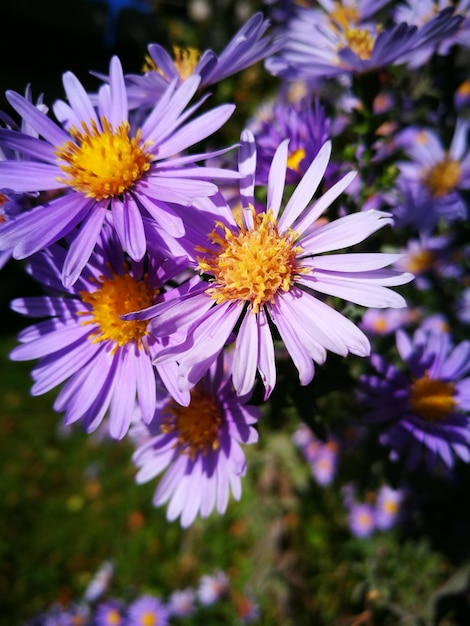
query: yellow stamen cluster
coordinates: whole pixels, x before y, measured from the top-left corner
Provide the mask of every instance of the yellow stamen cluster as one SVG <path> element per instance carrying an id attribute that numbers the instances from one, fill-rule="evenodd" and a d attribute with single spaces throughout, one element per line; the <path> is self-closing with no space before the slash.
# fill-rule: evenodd
<path id="1" fill-rule="evenodd" d="M 302 251 L 302 247 L 293 245 L 298 233 L 288 229 L 282 236 L 278 231 L 277 224 L 271 209 L 266 213 L 256 214 L 253 208 L 252 212 L 254 225 L 250 229 L 239 223 L 240 230 L 234 233 L 220 222 L 210 235 L 210 240 L 220 248 L 215 254 L 208 249 L 200 250 L 206 255 L 198 260 L 199 268 L 204 273 L 214 274 L 213 286 L 206 291 L 218 304 L 228 300 L 248 301 L 251 305 L 252 312 L 257 313 L 264 304 L 272 302 L 278 290 L 288 291 L 292 285 L 297 274 L 306 271 L 301 268 L 297 257 Z"/>
<path id="2" fill-rule="evenodd" d="M 130 126 L 128 122 L 124 122 L 115 128 L 103 117 L 101 131 L 93 120 L 90 128 L 83 122 L 81 131 L 74 127 L 69 131 L 74 139 L 57 148 L 56 154 L 60 160 L 60 167 L 68 176 L 60 181 L 70 186 L 82 193 L 99 201 L 108 198 L 119 196 L 129 189 L 149 170 L 153 155 L 147 151 L 148 145 L 141 145 L 141 130 L 137 131 L 135 137 L 129 137 Z"/>
<path id="3" fill-rule="evenodd" d="M 185 407 L 180 405 L 175 400 L 170 400 L 165 410 L 162 433 L 175 433 L 178 438 L 178 444 L 182 448 L 181 452 L 189 455 L 193 461 L 198 453 L 205 455 L 210 451 L 219 449 L 219 430 L 222 420 L 220 409 L 214 398 L 198 385 L 191 392 L 191 400 L 189 406 Z"/>
<path id="4" fill-rule="evenodd" d="M 428 250 L 420 250 L 420 251 L 411 255 L 407 263 L 407 270 L 412 273 L 417 274 L 425 272 L 431 269 L 435 261 L 435 257 L 434 253 Z"/>
<path id="5" fill-rule="evenodd" d="M 357 24 L 359 21 L 359 13 L 356 7 L 352 6 L 343 6 L 340 2 L 335 3 L 334 7 L 330 14 L 330 19 L 338 25 L 344 30 L 349 28 L 350 23 Z"/>
<path id="6" fill-rule="evenodd" d="M 141 625 L 144 626 L 157 626 L 157 617 L 155 613 L 146 612 L 141 615 L 140 621 L 141 619 Z"/>
<path id="7" fill-rule="evenodd" d="M 415 413 L 423 419 L 432 423 L 439 421 L 444 421 L 456 405 L 454 398 L 454 384 L 437 379 L 433 379 L 426 375 L 421 378 L 415 380 L 411 386 L 410 403 L 411 407 Z"/>
<path id="8" fill-rule="evenodd" d="M 369 31 L 365 29 L 351 28 L 347 28 L 344 33 L 347 45 L 361 60 L 366 60 L 370 59 L 374 46 L 375 40 Z"/>
<path id="9" fill-rule="evenodd" d="M 89 336 L 95 344 L 100 341 L 112 341 L 115 345 L 114 349 L 135 341 L 140 348 L 142 339 L 147 333 L 147 321 L 132 320 L 128 321 L 120 319 L 121 315 L 146 308 L 154 303 L 154 299 L 158 292 L 147 285 L 145 281 L 137 281 L 129 274 L 113 274 L 111 278 L 101 277 L 99 281 L 99 288 L 92 292 L 80 292 L 81 300 L 92 307 L 93 319 L 82 323 L 98 325 L 98 329 Z M 81 314 L 90 314 L 87 310 Z"/>
<path id="10" fill-rule="evenodd" d="M 288 157 L 287 162 L 287 167 L 292 170 L 299 172 L 299 166 L 301 161 L 305 158 L 306 154 L 305 150 L 303 148 L 299 148 L 291 153 Z"/>
<path id="11" fill-rule="evenodd" d="M 174 62 L 175 68 L 179 76 L 182 81 L 193 75 L 196 67 L 201 55 L 198 49 L 190 47 L 186 48 L 182 48 L 175 46 L 173 48 Z M 170 79 L 159 66 L 158 67 L 151 57 L 147 56 L 146 55 L 143 70 L 145 72 L 153 71 L 158 73 L 169 81 Z"/>
<path id="12" fill-rule="evenodd" d="M 453 191 L 457 184 L 459 183 L 461 175 L 461 166 L 459 162 L 447 156 L 441 161 L 426 171 L 423 179 L 426 186 L 429 190 L 432 196 L 436 198 L 440 198 Z"/>

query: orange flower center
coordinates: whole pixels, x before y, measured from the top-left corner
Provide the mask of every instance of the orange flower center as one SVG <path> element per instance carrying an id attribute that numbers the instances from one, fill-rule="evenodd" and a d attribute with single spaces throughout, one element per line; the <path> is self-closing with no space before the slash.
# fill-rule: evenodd
<path id="1" fill-rule="evenodd" d="M 432 196 L 436 198 L 441 198 L 454 190 L 460 180 L 461 174 L 461 166 L 459 162 L 447 156 L 442 160 L 425 172 L 423 179 Z"/>
<path id="2" fill-rule="evenodd" d="M 427 421 L 433 423 L 439 421 L 444 421 L 456 405 L 454 398 L 454 384 L 431 378 L 427 375 L 414 381 L 411 388 L 410 401 L 411 408 L 418 416 Z"/>

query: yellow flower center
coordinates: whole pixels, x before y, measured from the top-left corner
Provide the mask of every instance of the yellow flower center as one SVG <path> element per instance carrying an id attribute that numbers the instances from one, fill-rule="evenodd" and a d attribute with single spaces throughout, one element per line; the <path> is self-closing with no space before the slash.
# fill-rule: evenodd
<path id="1" fill-rule="evenodd" d="M 397 501 L 391 500 L 386 500 L 383 504 L 383 508 L 385 512 L 391 515 L 396 515 L 399 509 L 399 505 Z"/>
<path id="2" fill-rule="evenodd" d="M 103 116 L 102 121 L 103 130 L 99 130 L 96 123 L 91 121 L 91 131 L 85 122 L 82 122 L 82 131 L 73 126 L 70 130 L 73 140 L 67 142 L 56 149 L 56 154 L 62 162 L 59 167 L 69 176 L 59 181 L 99 201 L 108 198 L 119 196 L 129 189 L 149 170 L 153 155 L 147 151 L 148 144 L 141 144 L 141 132 L 139 128 L 134 138 L 129 136 L 130 127 L 128 122 L 123 122 L 115 129 Z"/>
<path id="3" fill-rule="evenodd" d="M 198 385 L 191 390 L 191 400 L 189 406 L 185 407 L 180 405 L 175 400 L 170 400 L 165 410 L 162 432 L 167 433 L 176 432 L 178 439 L 178 443 L 182 448 L 181 452 L 188 454 L 193 461 L 198 453 L 205 455 L 211 450 L 216 450 L 219 446 L 219 430 L 222 420 L 219 406 L 215 401 L 201 386 Z"/>
<path id="4" fill-rule="evenodd" d="M 157 617 L 154 613 L 146 612 L 141 617 L 141 625 L 144 626 L 157 626 Z"/>
<path id="5" fill-rule="evenodd" d="M 92 307 L 93 319 L 82 323 L 87 324 L 95 324 L 99 328 L 89 336 L 95 344 L 100 341 L 111 341 L 116 344 L 115 349 L 131 342 L 136 342 L 141 348 L 141 338 L 147 334 L 147 321 L 132 320 L 127 322 L 119 317 L 124 314 L 143 309 L 153 304 L 158 291 L 149 287 L 145 281 L 137 281 L 128 273 L 122 275 L 113 273 L 111 278 L 102 277 L 97 281 L 100 285 L 96 291 L 90 292 L 80 292 L 81 300 Z M 89 314 L 84 311 L 80 314 Z"/>
<path id="6" fill-rule="evenodd" d="M 454 393 L 454 384 L 435 379 L 431 379 L 427 374 L 425 376 L 414 381 L 411 388 L 410 401 L 411 407 L 415 413 L 425 420 L 432 423 L 445 420 L 449 413 L 455 408 Z"/>
<path id="7" fill-rule="evenodd" d="M 352 6 L 344 6 L 339 3 L 335 3 L 334 7 L 330 14 L 330 19 L 340 26 L 342 29 L 347 30 L 351 22 L 355 24 L 359 22 L 359 13 L 356 7 Z"/>
<path id="8" fill-rule="evenodd" d="M 297 256 L 302 251 L 302 247 L 293 245 L 298 233 L 289 229 L 282 235 L 278 232 L 277 224 L 271 209 L 266 213 L 256 214 L 252 207 L 254 227 L 249 229 L 239 223 L 240 229 L 236 234 L 219 222 L 210 236 L 211 241 L 220 247 L 216 254 L 206 249 L 199 249 L 206 254 L 203 258 L 197 258 L 200 270 L 214 275 L 213 286 L 206 291 L 218 304 L 228 300 L 238 300 L 250 302 L 254 314 L 266 303 L 271 303 L 279 290 L 288 291 L 294 281 L 297 274 L 302 272 Z"/>
<path id="9" fill-rule="evenodd" d="M 121 622 L 121 616 L 118 610 L 114 609 L 110 609 L 106 616 L 106 624 L 110 626 L 117 626 L 122 623 Z"/>
<path id="10" fill-rule="evenodd" d="M 433 197 L 440 198 L 448 194 L 455 188 L 459 181 L 461 176 L 461 167 L 459 162 L 450 158 L 447 156 L 440 162 L 435 165 L 425 172 L 424 178 L 424 182 Z"/>
<path id="11" fill-rule="evenodd" d="M 361 60 L 366 60 L 370 59 L 375 42 L 373 37 L 369 31 L 365 29 L 351 28 L 347 28 L 344 33 L 347 45 Z"/>
<path id="12" fill-rule="evenodd" d="M 407 271 L 417 274 L 422 273 L 428 271 L 432 266 L 435 260 L 435 255 L 431 251 L 427 250 L 422 250 L 411 255 L 408 261 L 407 266 Z"/>
<path id="13" fill-rule="evenodd" d="M 305 158 L 306 154 L 305 150 L 303 148 L 299 148 L 290 154 L 287 160 L 287 167 L 299 173 L 299 166 L 301 161 Z"/>
<path id="14" fill-rule="evenodd" d="M 184 48 L 173 46 L 174 63 L 177 73 L 182 81 L 193 75 L 196 67 L 201 55 L 199 50 L 191 47 Z M 143 70 L 144 72 L 153 71 L 158 73 L 168 80 L 170 79 L 159 66 L 158 67 L 151 57 L 146 56 Z"/>

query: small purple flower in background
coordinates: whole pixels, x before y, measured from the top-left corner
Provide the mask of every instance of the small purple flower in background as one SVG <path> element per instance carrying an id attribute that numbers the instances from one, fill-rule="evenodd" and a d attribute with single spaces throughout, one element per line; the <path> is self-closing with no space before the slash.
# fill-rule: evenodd
<path id="1" fill-rule="evenodd" d="M 194 613 L 196 608 L 195 606 L 196 594 L 194 590 L 188 587 L 187 589 L 174 591 L 170 596 L 168 602 L 168 609 L 170 616 L 183 617 L 189 616 Z"/>
<path id="2" fill-rule="evenodd" d="M 65 382 L 54 403 L 54 410 L 66 412 L 64 420 L 67 425 L 80 420 L 87 431 L 92 432 L 97 428 L 109 410 L 109 431 L 113 438 L 124 438 L 132 420 L 136 399 L 144 421 L 149 422 L 153 417 L 156 406 L 156 379 L 152 359 L 161 344 L 149 336 L 146 322 L 129 322 L 121 319 L 121 314 L 148 306 L 165 297 L 164 289 L 167 281 L 174 279 L 186 266 L 185 260 L 169 261 L 156 254 L 149 255 L 147 272 L 143 263 L 127 262 L 113 230 L 104 227 L 80 279 L 66 293 L 61 282 L 61 272 L 66 250 L 57 244 L 31 257 L 28 272 L 48 291 L 49 295 L 16 299 L 11 304 L 13 310 L 29 317 L 46 318 L 19 333 L 20 345 L 13 349 L 10 358 L 16 360 L 41 359 L 32 372 L 34 384 L 31 390 L 32 395 L 40 395 Z M 159 366 L 159 373 L 172 389 L 174 375 L 173 366 L 168 370 Z"/>
<path id="3" fill-rule="evenodd" d="M 350 531 L 355 537 L 362 538 L 367 538 L 375 531 L 375 514 L 373 506 L 367 503 L 359 503 L 355 502 L 349 507 L 348 520 Z"/>
<path id="4" fill-rule="evenodd" d="M 232 592 L 231 597 L 234 604 L 238 619 L 241 624 L 249 624 L 260 618 L 260 609 L 259 605 L 251 595 L 244 593 Z"/>
<path id="5" fill-rule="evenodd" d="M 204 606 L 211 606 L 220 600 L 228 591 L 230 582 L 228 577 L 222 570 L 214 574 L 202 576 L 199 583 L 197 594 L 199 602 Z"/>
<path id="6" fill-rule="evenodd" d="M 466 324 L 470 324 L 470 287 L 466 287 L 460 296 L 457 301 L 456 308 L 456 314 L 458 318 L 462 323 Z"/>
<path id="7" fill-rule="evenodd" d="M 396 523 L 401 511 L 401 507 L 404 497 L 404 492 L 399 489 L 394 489 L 387 485 L 382 485 L 377 494 L 375 505 L 375 524 L 378 529 L 384 531 L 391 529 Z"/>
<path id="8" fill-rule="evenodd" d="M 408 309 L 367 309 L 364 314 L 359 325 L 362 330 L 367 334 L 378 335 L 385 335 L 393 333 L 397 330 L 419 319 L 420 315 L 419 311 L 406 308 Z"/>
<path id="9" fill-rule="evenodd" d="M 353 180 L 355 172 L 348 173 L 313 203 L 309 204 L 328 166 L 332 144 L 326 142 L 281 211 L 288 155 L 288 141 L 283 141 L 274 155 L 268 179 L 267 204 L 265 212 L 256 212 L 254 180 L 256 153 L 254 138 L 250 131 L 243 131 L 240 153 L 240 169 L 245 177 L 241 187 L 242 214 L 237 222 L 229 207 L 219 206 L 220 218 L 206 237 L 196 236 L 192 242 L 192 262 L 201 274 L 201 282 L 174 299 L 174 305 L 154 306 L 140 313 L 128 315 L 125 319 L 151 319 L 149 330 L 157 336 L 168 336 L 176 329 L 186 328 L 184 342 L 161 350 L 154 363 L 179 361 L 178 387 L 185 392 L 194 386 L 227 343 L 233 340 L 234 327 L 240 327 L 234 345 L 233 382 L 238 394 L 243 395 L 252 391 L 258 370 L 265 387 L 265 400 L 271 394 L 276 382 L 275 351 L 270 322 L 276 327 L 284 344 L 298 371 L 301 384 L 306 386 L 314 376 L 314 362 L 324 364 L 328 350 L 345 357 L 348 353 L 366 357 L 371 349 L 368 339 L 353 323 L 323 301 L 325 295 L 338 297 L 366 307 L 406 307 L 403 297 L 389 288 L 411 281 L 412 275 L 385 267 L 397 261 L 400 255 L 383 253 L 323 254 L 357 244 L 393 220 L 388 213 L 371 210 L 348 215 L 326 225 L 318 219 Z"/>
<path id="10" fill-rule="evenodd" d="M 379 441 L 390 449 L 392 461 L 404 456 L 410 470 L 424 460 L 431 472 L 438 463 L 452 469 L 456 458 L 466 463 L 470 462 L 470 378 L 466 377 L 470 369 L 470 341 L 463 341 L 453 348 L 449 333 L 419 328 L 411 339 L 404 331 L 397 331 L 397 349 L 408 371 L 400 370 L 377 355 L 371 356 L 371 362 L 378 374 L 373 376 L 362 376 L 360 382 L 360 400 L 365 409 L 364 419 L 371 424 L 380 424 L 385 429 Z"/>
<path id="11" fill-rule="evenodd" d="M 266 35 L 270 25 L 269 20 L 265 20 L 262 13 L 258 12 L 249 18 L 245 24 L 238 30 L 219 56 L 211 50 L 207 50 L 201 54 L 198 49 L 173 47 L 174 58 L 159 44 L 153 43 L 148 46 L 147 68 L 143 75 L 127 74 L 126 79 L 131 107 L 153 107 L 162 95 L 169 83 L 177 82 L 181 83 L 193 76 L 200 76 L 199 91 L 245 69 L 277 51 L 280 43 L 273 40 L 270 34 Z"/>
<path id="12" fill-rule="evenodd" d="M 464 80 L 459 86 L 455 92 L 454 97 L 454 105 L 457 111 L 467 108 L 470 104 L 470 80 Z"/>
<path id="13" fill-rule="evenodd" d="M 237 501 L 241 496 L 241 479 L 246 471 L 246 460 L 240 443 L 247 444 L 255 443 L 259 436 L 253 426 L 261 413 L 258 408 L 245 404 L 249 397 L 241 398 L 234 393 L 230 373 L 230 357 L 222 353 L 199 383 L 192 389 L 189 406 L 181 406 L 166 393 L 159 399 L 157 411 L 149 427 L 152 438 L 134 453 L 133 460 L 139 470 L 135 478 L 138 483 L 146 482 L 166 470 L 156 490 L 153 500 L 155 507 L 168 502 L 167 517 L 171 522 L 180 515 L 183 528 L 191 525 L 198 514 L 205 519 L 215 508 L 220 515 L 226 510 L 231 492 Z"/>
<path id="14" fill-rule="evenodd" d="M 122 603 L 117 600 L 111 599 L 96 605 L 94 626 L 123 626 L 126 624 L 125 617 L 125 609 Z M 154 626 L 157 626 L 156 621 Z M 143 622 L 146 626 L 148 624 Z"/>
<path id="15" fill-rule="evenodd" d="M 162 602 L 157 598 L 149 594 L 144 594 L 134 601 L 128 606 L 127 615 L 126 626 L 167 626 L 169 618 L 168 610 Z"/>
<path id="16" fill-rule="evenodd" d="M 332 438 L 324 442 L 316 437 L 309 427 L 305 424 L 301 424 L 293 435 L 293 440 L 299 447 L 309 464 L 311 469 L 312 474 L 317 483 L 322 486 L 327 486 L 333 481 L 336 473 L 337 467 L 339 447 L 338 443 Z"/>
<path id="17" fill-rule="evenodd" d="M 202 101 L 185 111 L 199 84 L 199 77 L 191 77 L 177 90 L 174 84 L 169 85 L 159 102 L 145 118 L 140 128 L 132 128 L 129 120 L 128 101 L 121 64 L 116 56 L 110 62 L 110 83 L 99 88 L 97 109 L 76 76 L 67 71 L 63 78 L 64 88 L 70 104 L 60 101 L 55 103 L 54 112 L 63 127 L 55 123 L 25 98 L 14 92 L 7 92 L 7 98 L 11 105 L 42 138 L 37 138 L 19 131 L 0 129 L 0 149 L 15 147 L 25 158 L 0 161 L 0 189 L 8 186 L 15 192 L 58 191 L 59 197 L 36 207 L 0 228 L 0 250 L 12 250 L 14 259 L 22 259 L 58 241 L 79 226 L 63 264 L 62 279 L 65 287 L 69 287 L 77 280 L 93 249 L 108 213 L 113 214 L 113 223 L 123 248 L 134 261 L 141 261 L 147 249 L 144 218 L 150 219 L 170 238 L 184 235 L 183 219 L 176 213 L 174 206 L 189 207 L 196 198 L 215 194 L 219 188 L 208 179 L 230 179 L 239 176 L 235 171 L 193 165 L 212 154 L 181 155 L 184 150 L 211 135 L 225 123 L 235 109 L 233 105 L 222 105 L 187 123 L 188 113 L 193 113 Z"/>
<path id="18" fill-rule="evenodd" d="M 330 138 L 329 123 L 324 108 L 317 100 L 313 106 L 308 99 L 304 98 L 298 102 L 274 102 L 269 113 L 265 104 L 262 109 L 258 118 L 256 114 L 248 125 L 255 137 L 257 152 L 256 181 L 258 185 L 267 185 L 270 167 L 275 153 L 280 143 L 284 140 L 289 139 L 289 144 L 286 174 L 286 184 L 298 184 L 322 146 Z"/>
<path id="19" fill-rule="evenodd" d="M 400 203 L 392 210 L 399 224 L 410 224 L 422 232 L 431 232 L 441 218 L 448 222 L 467 218 L 468 211 L 466 202 L 461 192 L 470 188 L 470 152 L 468 148 L 468 135 L 469 125 L 467 121 L 460 118 L 456 123 L 450 147 L 446 148 L 437 133 L 431 130 L 410 127 L 400 133 L 395 141 L 406 153 L 407 160 L 396 162 L 399 169 L 397 184 L 403 195 Z"/>
<path id="20" fill-rule="evenodd" d="M 278 53 L 266 59 L 265 65 L 268 71 L 287 80 L 306 80 L 317 77 L 327 77 L 362 73 L 394 64 L 403 64 L 410 53 L 437 44 L 457 31 L 462 20 L 462 16 L 454 16 L 452 7 L 445 9 L 433 16 L 431 20 L 419 28 L 404 22 L 398 23 L 390 27 L 384 27 L 373 16 L 386 4 L 388 0 L 348 2 L 334 2 L 330 0 L 319 0 L 323 9 L 314 8 L 296 7 L 296 12 L 279 31 L 286 41 Z"/>

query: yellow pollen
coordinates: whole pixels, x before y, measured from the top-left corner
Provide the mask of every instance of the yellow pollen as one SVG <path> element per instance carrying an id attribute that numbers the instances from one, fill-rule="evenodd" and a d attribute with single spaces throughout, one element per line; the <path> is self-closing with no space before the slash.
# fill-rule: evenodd
<path id="1" fill-rule="evenodd" d="M 119 612 L 115 609 L 111 609 L 106 616 L 106 621 L 109 626 L 117 626 L 122 623 L 121 622 L 121 617 Z"/>
<path id="2" fill-rule="evenodd" d="M 120 319 L 121 315 L 146 308 L 154 303 L 154 299 L 158 291 L 149 287 L 145 281 L 137 281 L 129 274 L 113 274 L 111 278 L 101 277 L 98 281 L 100 285 L 98 289 L 92 292 L 80 292 L 81 300 L 92 307 L 92 320 L 83 321 L 83 324 L 93 324 L 99 327 L 90 337 L 94 343 L 101 341 L 111 341 L 116 344 L 114 350 L 128 343 L 135 342 L 141 347 L 141 338 L 147 334 L 147 321 L 132 320 L 128 321 Z M 82 311 L 83 316 L 89 311 Z"/>
<path id="3" fill-rule="evenodd" d="M 446 156 L 443 160 L 438 163 L 425 172 L 423 179 L 424 183 L 429 190 L 432 196 L 436 198 L 440 198 L 453 191 L 457 184 L 459 183 L 461 175 L 461 167 L 459 162 Z"/>
<path id="4" fill-rule="evenodd" d="M 167 433 L 175 432 L 178 437 L 178 444 L 182 448 L 181 453 L 187 453 L 193 461 L 198 453 L 205 455 L 211 450 L 217 450 L 219 446 L 219 430 L 222 420 L 220 409 L 214 398 L 205 391 L 200 384 L 191 390 L 191 400 L 189 406 L 185 407 L 180 405 L 175 400 L 170 400 L 165 410 L 162 432 Z"/>
<path id="5" fill-rule="evenodd" d="M 199 60 L 201 55 L 199 50 L 191 47 L 185 48 L 174 46 L 173 49 L 174 62 L 175 68 L 182 82 L 183 81 L 192 76 Z M 152 58 L 146 55 L 143 70 L 145 72 L 153 71 L 158 73 L 166 79 L 171 80 L 160 67 L 156 65 Z"/>
<path id="6" fill-rule="evenodd" d="M 389 514 L 394 515 L 398 512 L 399 508 L 399 505 L 397 501 L 391 500 L 386 500 L 383 505 L 383 508 L 385 512 Z"/>
<path id="7" fill-rule="evenodd" d="M 383 317 L 378 317 L 374 320 L 373 325 L 373 327 L 376 333 L 385 333 L 388 329 L 388 325 L 387 320 Z"/>
<path id="8" fill-rule="evenodd" d="M 306 154 L 304 148 L 299 148 L 290 154 L 287 160 L 287 167 L 299 173 L 299 166 L 301 161 L 305 158 Z"/>
<path id="9" fill-rule="evenodd" d="M 61 159 L 60 167 L 68 176 L 60 181 L 80 192 L 99 201 L 108 198 L 119 196 L 132 187 L 149 170 L 153 155 L 147 151 L 149 144 L 141 144 L 141 132 L 139 128 L 134 138 L 129 136 L 130 126 L 128 122 L 124 122 L 114 129 L 103 116 L 102 121 L 103 130 L 99 130 L 96 123 L 91 121 L 91 131 L 85 122 L 82 122 L 82 131 L 73 126 L 70 132 L 73 139 L 58 147 L 55 154 Z"/>
<path id="10" fill-rule="evenodd" d="M 330 14 L 330 19 L 333 21 L 343 29 L 345 30 L 349 28 L 350 23 L 357 24 L 359 21 L 359 13 L 356 7 L 350 6 L 344 6 L 339 3 L 335 3 L 334 7 Z"/>
<path id="11" fill-rule="evenodd" d="M 141 626 L 157 626 L 157 617 L 154 613 L 146 612 L 141 616 Z"/>
<path id="12" fill-rule="evenodd" d="M 454 393 L 454 384 L 436 379 L 432 379 L 427 375 L 414 381 L 411 388 L 410 401 L 411 407 L 415 413 L 425 420 L 432 423 L 445 420 L 451 411 L 455 408 Z"/>
<path id="13" fill-rule="evenodd" d="M 457 94 L 460 96 L 470 96 L 470 81 L 466 80 L 459 86 L 457 90 Z"/>
<path id="14" fill-rule="evenodd" d="M 373 37 L 370 32 L 364 29 L 349 28 L 346 29 L 344 34 L 346 39 L 347 45 L 361 60 L 366 60 L 370 59 L 375 42 Z"/>
<path id="15" fill-rule="evenodd" d="M 422 250 L 411 255 L 406 265 L 408 271 L 417 274 L 425 272 L 430 270 L 435 260 L 435 255 L 431 251 L 427 250 Z"/>
<path id="16" fill-rule="evenodd" d="M 254 228 L 249 229 L 239 223 L 240 230 L 235 233 L 219 222 L 209 236 L 212 242 L 218 246 L 217 253 L 207 249 L 199 249 L 205 256 L 197 259 L 201 272 L 214 274 L 213 286 L 206 291 L 218 304 L 228 300 L 236 300 L 250 302 L 253 313 L 257 313 L 264 304 L 273 302 L 275 296 L 278 291 L 289 291 L 298 273 L 309 271 L 300 267 L 297 255 L 302 252 L 302 247 L 293 245 L 298 233 L 289 229 L 282 235 L 278 232 L 277 224 L 271 209 L 266 213 L 256 214 L 252 206 Z"/>

